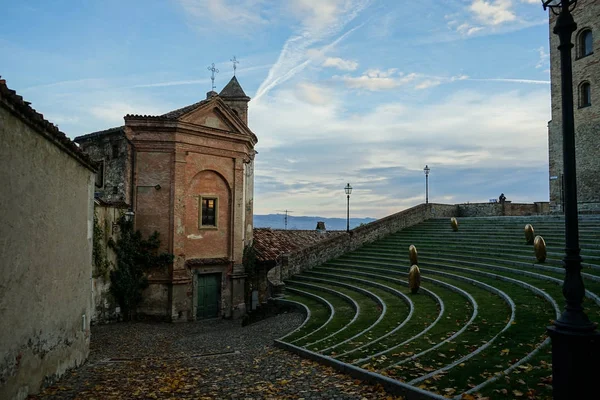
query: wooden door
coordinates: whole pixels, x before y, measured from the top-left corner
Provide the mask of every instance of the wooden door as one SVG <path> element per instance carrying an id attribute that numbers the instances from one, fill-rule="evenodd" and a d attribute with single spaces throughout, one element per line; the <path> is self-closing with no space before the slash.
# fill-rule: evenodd
<path id="1" fill-rule="evenodd" d="M 220 295 L 220 286 L 221 274 L 199 274 L 197 277 L 197 291 L 198 295 L 197 316 L 198 319 L 213 318 L 218 316 Z"/>

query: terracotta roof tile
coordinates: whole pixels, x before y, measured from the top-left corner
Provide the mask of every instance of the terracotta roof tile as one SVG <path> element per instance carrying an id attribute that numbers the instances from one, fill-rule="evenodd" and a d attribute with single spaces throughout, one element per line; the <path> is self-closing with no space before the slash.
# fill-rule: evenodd
<path id="1" fill-rule="evenodd" d="M 210 100 L 202 100 L 202 101 L 183 107 L 169 112 L 162 115 L 160 116 L 169 119 L 176 119 L 183 115 L 208 102 Z"/>
<path id="2" fill-rule="evenodd" d="M 344 234 L 344 231 L 329 231 L 321 232 L 314 230 L 276 230 L 268 228 L 255 228 L 253 232 L 255 251 L 256 249 L 257 260 L 263 262 L 274 261 L 282 254 L 288 253 L 300 250 L 314 244 L 337 235 Z"/>
<path id="3" fill-rule="evenodd" d="M 124 126 L 118 126 L 120 127 L 115 127 L 104 130 L 94 132 L 76 137 L 74 139 L 75 142 L 79 142 L 88 139 L 106 135 L 124 133 Z"/>

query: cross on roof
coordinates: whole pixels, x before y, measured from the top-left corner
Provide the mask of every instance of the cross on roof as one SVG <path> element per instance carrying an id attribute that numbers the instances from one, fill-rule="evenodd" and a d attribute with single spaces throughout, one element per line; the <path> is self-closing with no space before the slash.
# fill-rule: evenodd
<path id="1" fill-rule="evenodd" d="M 240 63 L 239 62 L 238 59 L 237 61 L 235 54 L 232 59 L 229 60 L 233 63 L 233 68 L 234 72 L 233 75 L 235 76 L 237 66 L 235 65 Z"/>
<path id="2" fill-rule="evenodd" d="M 214 83 L 215 79 L 215 73 L 219 73 L 219 70 L 216 68 L 214 63 L 212 63 L 212 65 L 206 68 L 213 73 L 211 75 L 212 86 L 211 90 L 217 89 Z"/>

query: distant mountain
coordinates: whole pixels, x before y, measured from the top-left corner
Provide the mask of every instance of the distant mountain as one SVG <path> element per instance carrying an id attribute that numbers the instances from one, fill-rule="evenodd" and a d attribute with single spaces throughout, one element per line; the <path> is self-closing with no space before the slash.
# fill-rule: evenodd
<path id="1" fill-rule="evenodd" d="M 317 222 L 322 221 L 324 222 L 327 230 L 346 230 L 346 226 L 347 222 L 345 218 L 329 218 L 314 216 L 292 216 L 288 215 L 287 229 L 308 230 L 316 230 Z M 269 227 L 273 229 L 285 229 L 285 214 L 270 214 L 266 215 L 254 215 L 254 228 L 264 228 Z M 376 220 L 375 218 L 350 218 L 350 230 L 362 224 L 366 224 Z"/>

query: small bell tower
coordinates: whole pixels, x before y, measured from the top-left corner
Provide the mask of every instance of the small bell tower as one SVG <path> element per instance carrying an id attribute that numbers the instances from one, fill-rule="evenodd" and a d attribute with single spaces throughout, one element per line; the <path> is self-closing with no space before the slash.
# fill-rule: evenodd
<path id="1" fill-rule="evenodd" d="M 248 103 L 251 99 L 244 92 L 235 75 L 234 75 L 227 85 L 223 89 L 219 94 L 222 99 L 239 117 L 248 126 Z"/>

